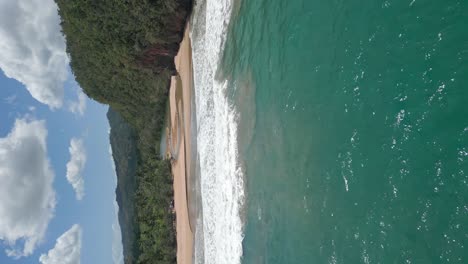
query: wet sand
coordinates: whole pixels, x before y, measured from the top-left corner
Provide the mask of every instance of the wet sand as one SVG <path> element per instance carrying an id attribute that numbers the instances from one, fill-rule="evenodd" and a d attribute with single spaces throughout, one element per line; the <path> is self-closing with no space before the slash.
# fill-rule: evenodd
<path id="1" fill-rule="evenodd" d="M 191 145 L 190 124 L 191 116 L 192 76 L 192 59 L 190 38 L 188 32 L 188 25 L 183 40 L 180 46 L 179 53 L 175 58 L 175 62 L 179 75 L 171 78 L 170 99 L 171 136 L 169 142 L 174 153 L 175 159 L 172 163 L 172 169 L 174 180 L 174 203 L 176 215 L 177 247 L 177 263 L 181 264 L 192 263 L 193 245 L 193 234 L 190 226 L 189 205 L 189 193 L 187 188 L 190 184 Z"/>

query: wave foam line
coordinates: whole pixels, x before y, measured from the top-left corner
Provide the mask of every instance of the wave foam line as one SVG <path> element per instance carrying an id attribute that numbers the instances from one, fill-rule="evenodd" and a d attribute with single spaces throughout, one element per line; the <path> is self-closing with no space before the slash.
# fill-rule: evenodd
<path id="1" fill-rule="evenodd" d="M 208 0 L 204 2 L 198 2 L 194 12 L 194 18 L 192 26 L 192 42 L 196 108 L 197 118 L 197 139 L 198 153 L 200 160 L 200 175 L 203 212 L 203 233 L 204 263 L 227 264 L 240 264 L 242 255 L 243 225 L 241 218 L 241 212 L 244 202 L 244 189 L 243 176 L 238 157 L 238 152 L 236 110 L 228 101 L 226 94 L 227 80 L 216 80 L 215 76 L 221 57 L 227 33 L 233 2 L 228 0 Z"/>

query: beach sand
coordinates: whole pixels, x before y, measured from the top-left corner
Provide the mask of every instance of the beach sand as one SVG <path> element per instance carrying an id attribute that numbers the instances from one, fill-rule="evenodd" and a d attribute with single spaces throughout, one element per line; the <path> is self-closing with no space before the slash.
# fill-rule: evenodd
<path id="1" fill-rule="evenodd" d="M 193 234 L 190 226 L 188 194 L 187 187 L 190 183 L 189 166 L 191 159 L 190 155 L 191 151 L 190 132 L 192 80 L 192 62 L 191 45 L 187 27 L 178 54 L 175 58 L 175 62 L 179 75 L 172 77 L 170 91 L 170 117 L 172 126 L 170 130 L 172 134 L 170 144 L 175 148 L 179 149 L 173 149 L 176 154 L 175 160 L 172 164 L 172 169 L 174 180 L 174 203 L 176 215 L 177 247 L 177 263 L 181 264 L 192 263 L 193 239 Z"/>

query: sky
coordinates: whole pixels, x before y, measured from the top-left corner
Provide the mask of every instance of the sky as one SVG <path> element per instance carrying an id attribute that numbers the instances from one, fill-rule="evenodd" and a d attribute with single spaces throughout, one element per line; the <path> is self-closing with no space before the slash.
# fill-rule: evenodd
<path id="1" fill-rule="evenodd" d="M 65 39 L 61 32 L 57 7 L 53 0 L 0 0 L 0 184 L 0 263 L 40 263 L 44 264 L 109 263 L 122 263 L 122 244 L 117 217 L 118 207 L 115 201 L 116 176 L 109 141 L 109 126 L 106 116 L 108 107 L 89 99 L 76 82 L 69 66 L 69 58 L 65 50 Z"/>

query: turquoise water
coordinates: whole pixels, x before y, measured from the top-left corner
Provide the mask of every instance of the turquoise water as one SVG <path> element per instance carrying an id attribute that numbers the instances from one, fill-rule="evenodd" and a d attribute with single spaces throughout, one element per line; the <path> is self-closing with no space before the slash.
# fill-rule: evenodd
<path id="1" fill-rule="evenodd" d="M 246 196 L 242 263 L 468 263 L 468 1 L 390 1 L 242 0 L 239 9 L 235 6 L 223 58 L 221 76 L 230 80 L 229 97 L 239 111 L 239 155 L 244 163 Z"/>

